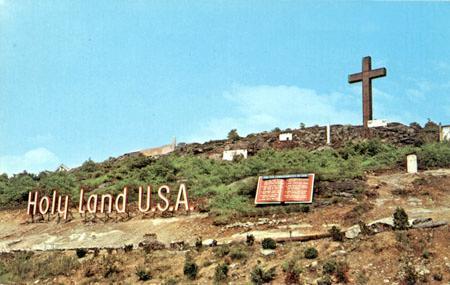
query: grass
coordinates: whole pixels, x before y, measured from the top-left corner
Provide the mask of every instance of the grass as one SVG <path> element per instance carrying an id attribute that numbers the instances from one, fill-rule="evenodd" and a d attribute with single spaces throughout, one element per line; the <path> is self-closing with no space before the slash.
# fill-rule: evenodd
<path id="1" fill-rule="evenodd" d="M 153 191 L 157 192 L 157 187 L 164 184 L 174 187 L 182 180 L 186 181 L 190 198 L 195 199 L 202 198 L 208 201 L 208 208 L 213 215 L 229 217 L 237 214 L 244 215 L 257 215 L 259 211 L 270 211 L 270 207 L 261 209 L 252 207 L 258 176 L 266 175 L 316 172 L 316 181 L 337 181 L 364 177 L 365 171 L 395 168 L 403 165 L 407 153 L 415 152 L 418 156 L 419 168 L 423 169 L 450 166 L 450 143 L 436 143 L 426 144 L 420 147 L 396 147 L 383 143 L 379 140 L 370 140 L 357 143 L 351 143 L 338 150 L 329 149 L 312 152 L 300 148 L 278 151 L 271 149 L 263 150 L 245 160 L 232 162 L 209 159 L 200 156 L 171 154 L 160 158 L 138 157 L 127 157 L 120 160 L 110 159 L 98 164 L 88 159 L 81 167 L 68 172 L 43 172 L 38 175 L 22 173 L 11 176 L 0 175 L 0 208 L 8 208 L 26 204 L 29 191 L 40 191 L 50 195 L 56 188 L 62 194 L 70 194 L 73 201 L 77 201 L 80 187 L 98 194 L 105 193 L 117 194 L 126 186 L 131 190 L 130 201 L 135 201 L 138 187 L 149 184 L 153 185 Z M 177 191 L 173 191 L 171 200 L 174 200 Z"/>

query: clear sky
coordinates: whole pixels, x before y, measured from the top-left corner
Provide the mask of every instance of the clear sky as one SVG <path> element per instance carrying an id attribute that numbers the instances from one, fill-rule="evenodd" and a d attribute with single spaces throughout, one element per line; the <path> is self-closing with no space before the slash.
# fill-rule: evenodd
<path id="1" fill-rule="evenodd" d="M 437 122 L 450 124 L 450 2 L 370 2 L 234 1 L 28 1 L 0 0 L 0 172 L 16 173 L 25 169 L 32 172 L 56 168 L 61 162 L 73 168 L 89 158 L 99 161 L 131 151 L 169 143 L 175 136 L 180 143 L 224 138 L 230 129 L 236 128 L 241 135 L 276 128 L 298 127 L 301 122 L 308 125 L 332 123 L 362 124 L 361 84 L 347 84 L 347 74 L 361 71 L 361 57 L 371 54 L 373 68 L 385 66 L 388 72 L 387 77 L 374 80 L 374 117 L 407 123 L 416 121 L 422 124 L 429 118 Z"/>

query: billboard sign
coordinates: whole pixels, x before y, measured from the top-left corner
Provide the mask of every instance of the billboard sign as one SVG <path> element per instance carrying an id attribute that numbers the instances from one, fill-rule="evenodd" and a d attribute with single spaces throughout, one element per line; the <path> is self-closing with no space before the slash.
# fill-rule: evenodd
<path id="1" fill-rule="evenodd" d="M 314 174 L 294 174 L 292 175 L 264 176 L 259 177 L 256 196 L 255 199 L 255 204 L 270 204 L 293 203 L 311 203 L 313 196 Z"/>

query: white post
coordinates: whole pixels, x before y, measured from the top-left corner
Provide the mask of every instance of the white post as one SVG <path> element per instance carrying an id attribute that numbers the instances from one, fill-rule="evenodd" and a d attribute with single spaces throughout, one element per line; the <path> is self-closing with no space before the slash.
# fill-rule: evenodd
<path id="1" fill-rule="evenodd" d="M 411 154 L 407 156 L 407 172 L 412 174 L 417 173 L 417 156 L 415 154 Z"/>
<path id="2" fill-rule="evenodd" d="M 326 127 L 327 145 L 330 145 L 331 143 L 331 128 L 329 123 Z"/>

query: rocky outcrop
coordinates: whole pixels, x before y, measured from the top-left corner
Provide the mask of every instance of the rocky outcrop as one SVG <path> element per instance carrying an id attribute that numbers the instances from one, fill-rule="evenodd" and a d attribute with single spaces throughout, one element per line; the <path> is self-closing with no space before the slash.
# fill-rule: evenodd
<path id="1" fill-rule="evenodd" d="M 220 158 L 224 150 L 239 149 L 247 149 L 249 155 L 255 154 L 259 151 L 266 148 L 283 149 L 290 149 L 300 147 L 310 150 L 314 150 L 329 147 L 338 148 L 350 142 L 356 142 L 368 139 L 378 138 L 384 142 L 399 146 L 412 145 L 420 145 L 426 142 L 438 141 L 439 137 L 437 128 L 427 127 L 423 128 L 417 124 L 412 124 L 408 126 L 398 123 L 391 123 L 386 127 L 381 127 L 365 129 L 361 126 L 343 125 L 331 125 L 331 145 L 326 145 L 326 127 L 317 126 L 306 128 L 290 130 L 285 130 L 293 134 L 293 141 L 279 141 L 278 137 L 281 132 L 264 132 L 256 134 L 251 134 L 243 138 L 235 140 L 221 140 L 211 141 L 201 144 L 197 143 L 187 144 L 180 144 L 177 148 L 176 152 L 180 154 L 186 154 L 203 155 L 212 158 Z"/>

